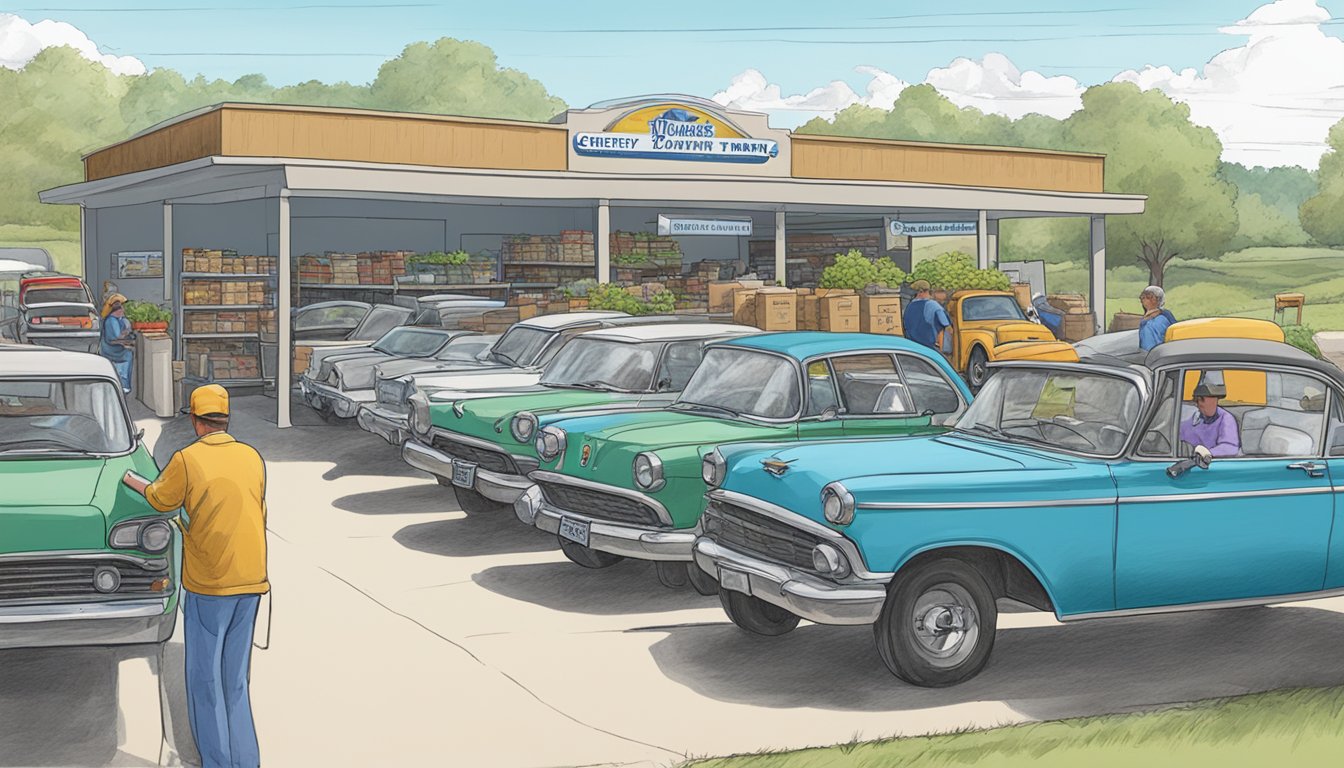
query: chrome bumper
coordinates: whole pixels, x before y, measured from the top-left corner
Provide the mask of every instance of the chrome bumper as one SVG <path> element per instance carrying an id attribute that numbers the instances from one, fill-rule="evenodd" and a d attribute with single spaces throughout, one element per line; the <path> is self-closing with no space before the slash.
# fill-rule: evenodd
<path id="1" fill-rule="evenodd" d="M 513 504 L 532 484 L 527 477 L 486 471 L 477 466 L 473 489 L 490 500 L 506 504 Z M 403 443 L 402 454 L 403 460 L 411 466 L 445 480 L 448 484 L 452 484 L 454 459 L 441 451 L 413 440 L 408 440 Z"/>
<path id="2" fill-rule="evenodd" d="M 353 418 L 357 415 L 363 404 L 350 398 L 340 390 L 320 383 L 310 382 L 304 389 L 305 397 L 315 408 L 319 404 L 325 404 L 337 417 L 345 419 Z"/>
<path id="3" fill-rule="evenodd" d="M 379 436 L 392 445 L 401 445 L 411 438 L 406 418 L 397 419 L 390 416 L 384 411 L 366 405 L 361 407 L 356 417 L 358 425 L 364 430 Z"/>
<path id="4" fill-rule="evenodd" d="M 171 636 L 176 622 L 176 610 L 168 610 L 172 597 L 104 602 L 15 606 L 0 608 L 0 648 L 21 648 L 99 645 L 119 645 L 164 642 Z"/>
<path id="5" fill-rule="evenodd" d="M 589 548 L 634 559 L 688 562 L 692 560 L 692 547 L 697 535 L 691 530 L 656 531 L 600 519 L 559 509 L 545 502 L 539 488 L 531 486 L 514 503 L 515 514 L 521 521 L 547 533 L 558 534 L 562 517 L 589 522 Z"/>
<path id="6" fill-rule="evenodd" d="M 864 579 L 862 583 L 836 583 L 724 547 L 702 536 L 693 544 L 694 562 L 703 570 L 722 582 L 720 571 L 722 567 L 746 574 L 751 595 L 819 624 L 842 625 L 862 625 L 876 623 L 887 596 L 886 585 L 890 575 L 883 579 Z"/>

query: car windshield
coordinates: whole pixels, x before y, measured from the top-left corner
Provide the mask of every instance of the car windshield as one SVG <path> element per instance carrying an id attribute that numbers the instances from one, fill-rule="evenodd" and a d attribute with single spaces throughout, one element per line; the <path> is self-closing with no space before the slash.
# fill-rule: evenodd
<path id="1" fill-rule="evenodd" d="M 372 308 L 348 338 L 354 341 L 375 341 L 381 338 L 389 331 L 403 324 L 409 316 L 410 311 L 404 308 L 387 305 L 380 305 Z"/>
<path id="2" fill-rule="evenodd" d="M 1005 296 L 981 296 L 966 299 L 962 306 L 962 318 L 967 321 L 1010 320 L 1026 320 L 1025 315 L 1013 297 Z"/>
<path id="3" fill-rule="evenodd" d="M 955 426 L 957 431 L 1011 440 L 1018 440 L 1090 455 L 1112 456 L 1120 452 L 1133 429 L 1140 410 L 1140 394 L 1137 385 L 1122 377 L 1071 369 L 1023 369 L 1005 368 L 995 373 Z"/>
<path id="4" fill-rule="evenodd" d="M 514 326 L 503 335 L 492 349 L 493 356 L 500 361 L 514 366 L 526 366 L 533 363 L 554 335 L 554 331 L 525 326 Z"/>
<path id="5" fill-rule="evenodd" d="M 455 338 L 438 351 L 433 357 L 437 360 L 459 362 L 474 362 L 487 352 L 496 339 L 492 336 L 472 335 L 466 335 Z"/>
<path id="6" fill-rule="evenodd" d="M 106 380 L 0 380 L 0 459 L 21 456 L 67 453 L 122 453 L 130 450 L 132 446 L 128 422 L 115 386 Z"/>
<path id="7" fill-rule="evenodd" d="M 371 348 L 390 355 L 401 357 L 426 357 L 432 355 L 442 347 L 449 338 L 446 334 L 431 330 L 402 327 L 398 327 L 390 331 L 375 343 Z"/>
<path id="8" fill-rule="evenodd" d="M 337 327 L 354 328 L 369 311 L 368 306 L 350 305 L 338 305 L 311 309 L 304 309 L 298 313 L 295 324 L 296 330 L 306 330 L 316 328 Z"/>
<path id="9" fill-rule="evenodd" d="M 24 293 L 24 303 L 29 305 L 43 303 L 78 303 L 85 304 L 90 303 L 90 298 L 87 292 L 82 286 L 69 285 L 67 286 L 37 287 L 28 288 Z"/>
<path id="10" fill-rule="evenodd" d="M 746 415 L 774 419 L 785 419 L 797 416 L 800 409 L 800 390 L 798 369 L 792 361 L 782 356 L 752 350 L 729 348 L 709 349 L 677 401 L 678 407 L 689 408 L 702 407 L 725 412 L 731 415 Z"/>
<path id="11" fill-rule="evenodd" d="M 560 387 L 586 387 L 626 391 L 649 391 L 652 385 L 653 372 L 663 343 L 625 343 L 614 341 L 580 337 L 565 345 L 548 366 L 539 382 L 544 385 Z"/>

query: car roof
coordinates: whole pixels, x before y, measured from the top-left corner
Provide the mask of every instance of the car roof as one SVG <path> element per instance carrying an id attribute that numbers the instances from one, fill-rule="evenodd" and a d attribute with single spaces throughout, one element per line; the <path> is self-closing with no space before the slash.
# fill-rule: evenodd
<path id="1" fill-rule="evenodd" d="M 600 321 L 617 317 L 627 317 L 626 313 L 611 311 L 594 311 L 590 312 L 576 312 L 545 315 L 540 315 L 520 321 L 518 325 L 549 330 L 560 329 L 575 325 Z"/>
<path id="2" fill-rule="evenodd" d="M 55 348 L 32 345 L 0 345 L 0 351 L 4 356 L 0 371 L 0 378 L 38 378 L 46 376 L 81 376 L 116 379 L 116 374 L 110 362 L 99 355 L 61 350 Z"/>
<path id="3" fill-rule="evenodd" d="M 802 361 L 815 356 L 866 350 L 884 350 L 914 352 L 929 358 L 937 353 L 923 345 L 898 336 L 876 334 L 811 331 L 792 331 L 767 333 L 739 338 L 720 343 L 738 347 L 757 349 L 783 354 Z"/>
<path id="4" fill-rule="evenodd" d="M 699 323 L 661 323 L 645 325 L 627 324 L 589 331 L 580 335 L 584 338 L 595 338 L 629 342 L 654 341 L 668 341 L 744 335 L 762 333 L 758 328 L 738 324 L 698 322 Z"/>
<path id="5" fill-rule="evenodd" d="M 1166 342 L 1152 349 L 1145 360 L 1145 366 L 1152 369 L 1185 364 L 1197 365 L 1210 363 L 1229 364 L 1244 364 L 1250 367 L 1267 364 L 1306 368 L 1325 376 L 1344 389 L 1344 372 L 1332 362 L 1321 360 L 1287 343 L 1256 339 L 1205 338 Z"/>
<path id="6" fill-rule="evenodd" d="M 367 309 L 373 306 L 366 302 L 351 300 L 332 300 L 309 304 L 295 308 L 295 311 L 303 311 L 344 306 L 353 306 Z"/>

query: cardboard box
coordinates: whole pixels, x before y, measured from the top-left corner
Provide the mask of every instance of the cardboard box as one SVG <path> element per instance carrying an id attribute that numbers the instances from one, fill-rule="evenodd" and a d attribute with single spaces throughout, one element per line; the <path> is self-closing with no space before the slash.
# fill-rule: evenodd
<path id="1" fill-rule="evenodd" d="M 1086 298 L 1079 294 L 1049 294 L 1047 297 L 1047 303 L 1061 312 L 1066 314 L 1071 313 L 1079 314 L 1089 312 Z"/>
<path id="2" fill-rule="evenodd" d="M 860 328 L 860 298 L 852 292 L 848 294 L 838 294 L 816 297 L 819 308 L 818 330 L 836 332 L 858 332 Z"/>
<path id="3" fill-rule="evenodd" d="M 1077 342 L 1095 335 L 1095 314 L 1089 313 L 1068 313 L 1063 316 L 1063 323 L 1061 331 L 1065 341 Z"/>
<path id="4" fill-rule="evenodd" d="M 1012 289 L 1018 304 L 1024 311 L 1031 306 L 1031 287 L 1029 283 L 1012 283 Z"/>
<path id="5" fill-rule="evenodd" d="M 742 284 L 737 281 L 715 281 L 708 284 L 708 302 L 710 311 L 719 312 L 729 312 L 733 310 L 733 294 L 738 290 L 743 288 Z"/>
<path id="6" fill-rule="evenodd" d="M 860 328 L 861 332 L 889 335 L 902 335 L 903 331 L 901 298 L 897 292 L 888 294 L 865 294 L 860 297 Z"/>
<path id="7" fill-rule="evenodd" d="M 800 289 L 797 297 L 796 308 L 796 330 L 820 330 L 820 299 L 809 291 L 804 294 L 804 289 Z"/>
<path id="8" fill-rule="evenodd" d="M 1139 314 L 1120 312 L 1116 312 L 1107 331 L 1112 332 L 1137 329 L 1143 316 Z"/>
<path id="9" fill-rule="evenodd" d="M 797 329 L 797 296 L 790 288 L 761 288 L 755 292 L 755 326 L 763 330 L 774 331 L 791 331 Z"/>
<path id="10" fill-rule="evenodd" d="M 741 289 L 732 294 L 732 313 L 734 322 L 747 325 L 754 325 L 756 321 L 756 294 L 758 289 Z"/>

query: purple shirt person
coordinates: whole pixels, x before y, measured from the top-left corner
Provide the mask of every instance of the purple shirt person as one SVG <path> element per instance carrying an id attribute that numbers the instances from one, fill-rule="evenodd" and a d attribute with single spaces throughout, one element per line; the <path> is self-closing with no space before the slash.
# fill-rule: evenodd
<path id="1" fill-rule="evenodd" d="M 1227 395 L 1222 385 L 1210 385 L 1200 381 L 1193 394 L 1197 410 L 1193 418 L 1181 423 L 1179 431 L 1180 440 L 1193 446 L 1205 446 L 1214 457 L 1228 457 L 1241 455 L 1239 428 L 1235 418 L 1230 412 L 1218 406 L 1218 401 Z"/>

